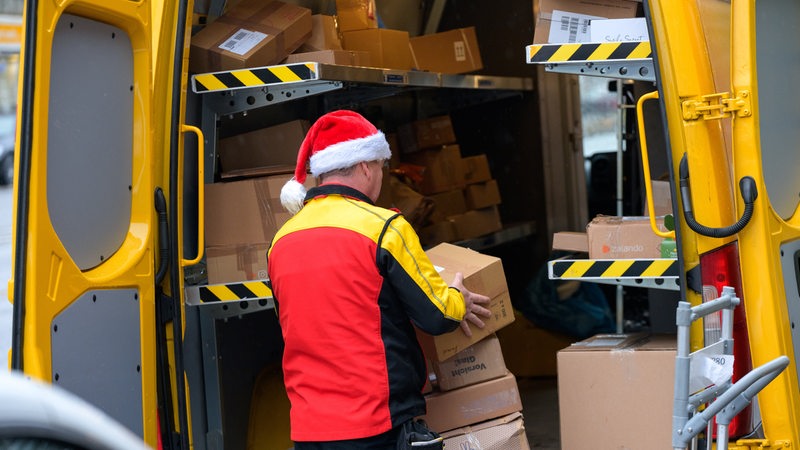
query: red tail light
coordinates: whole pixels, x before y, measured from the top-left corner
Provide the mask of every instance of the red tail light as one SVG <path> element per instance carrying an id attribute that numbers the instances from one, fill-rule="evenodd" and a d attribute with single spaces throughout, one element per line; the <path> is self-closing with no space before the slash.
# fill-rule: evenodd
<path id="1" fill-rule="evenodd" d="M 734 287 L 741 302 L 734 312 L 733 336 L 734 342 L 734 363 L 732 380 L 735 382 L 750 371 L 752 367 L 747 329 L 738 252 L 738 243 L 735 241 L 700 256 L 701 277 L 703 288 L 703 301 L 718 297 L 724 286 Z M 748 406 L 733 419 L 729 427 L 730 438 L 736 438 L 744 436 L 752 431 L 752 406 Z M 721 316 L 713 315 L 704 319 L 705 341 L 711 343 L 719 339 L 719 331 L 721 323 Z M 715 335 L 715 325 L 717 330 Z M 714 429 L 716 433 L 716 423 Z"/>

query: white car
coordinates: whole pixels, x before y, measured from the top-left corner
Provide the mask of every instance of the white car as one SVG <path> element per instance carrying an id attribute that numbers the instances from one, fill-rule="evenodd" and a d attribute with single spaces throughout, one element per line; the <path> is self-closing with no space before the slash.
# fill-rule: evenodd
<path id="1" fill-rule="evenodd" d="M 50 449 L 125 450 L 145 450 L 150 448 L 140 438 L 98 409 L 74 395 L 56 386 L 33 380 L 17 372 L 10 372 L 0 369 L 0 448 Z"/>

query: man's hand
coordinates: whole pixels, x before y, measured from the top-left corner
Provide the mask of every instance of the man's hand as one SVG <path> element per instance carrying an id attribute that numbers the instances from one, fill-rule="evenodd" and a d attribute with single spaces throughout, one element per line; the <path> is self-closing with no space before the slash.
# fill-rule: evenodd
<path id="1" fill-rule="evenodd" d="M 463 284 L 463 274 L 459 272 L 456 274 L 451 286 L 459 290 L 463 295 L 465 303 L 465 314 L 460 326 L 466 336 L 471 337 L 472 333 L 468 322 L 470 322 L 479 328 L 484 328 L 485 324 L 481 317 L 487 318 L 491 316 L 491 311 L 485 306 L 489 306 L 490 298 L 484 295 L 474 293 L 465 288 Z"/>

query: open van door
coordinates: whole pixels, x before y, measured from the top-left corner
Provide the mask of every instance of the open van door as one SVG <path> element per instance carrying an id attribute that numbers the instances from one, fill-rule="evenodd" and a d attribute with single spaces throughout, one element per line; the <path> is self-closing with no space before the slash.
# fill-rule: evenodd
<path id="1" fill-rule="evenodd" d="M 752 444 L 777 447 L 797 445 L 800 432 L 800 394 L 797 363 L 800 341 L 800 212 L 798 206 L 800 187 L 800 129 L 794 121 L 800 111 L 800 94 L 792 94 L 791 83 L 800 78 L 800 51 L 794 43 L 800 35 L 796 22 L 800 14 L 800 5 L 792 1 L 701 0 L 689 2 L 652 0 L 644 2 L 654 43 L 659 96 L 669 142 L 676 228 L 682 279 L 682 298 L 693 305 L 719 297 L 724 286 L 732 286 L 742 301 L 735 311 L 733 325 L 734 383 L 752 369 L 784 355 L 790 358 L 789 367 L 758 394 L 758 408 L 747 407 L 730 424 L 730 442 L 750 438 Z M 704 347 L 704 341 L 713 342 L 721 331 L 717 314 L 691 325 L 692 350 Z"/>
<path id="2" fill-rule="evenodd" d="M 13 323 L 11 368 L 60 386 L 100 408 L 156 448 L 160 441 L 159 430 L 177 430 L 177 436 L 188 436 L 183 379 L 180 366 L 182 293 L 182 266 L 195 261 L 183 260 L 182 212 L 182 134 L 195 128 L 182 126 L 186 80 L 184 63 L 188 46 L 187 10 L 190 14 L 192 1 L 108 0 L 28 1 L 25 6 L 19 105 L 14 211 L 13 288 Z M 165 355 L 173 351 L 175 367 L 171 373 Z M 171 433 L 164 446 L 183 443 Z M 204 246 L 198 245 L 197 255 L 187 257 L 198 261 Z M 175 324 L 173 336 L 165 325 L 172 320 Z M 174 347 L 167 347 L 168 338 L 174 338 Z"/>

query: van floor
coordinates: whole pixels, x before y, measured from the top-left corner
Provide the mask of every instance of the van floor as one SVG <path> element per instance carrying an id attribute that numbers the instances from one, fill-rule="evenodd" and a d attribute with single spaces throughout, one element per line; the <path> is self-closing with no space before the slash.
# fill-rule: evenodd
<path id="1" fill-rule="evenodd" d="M 523 419 L 527 437 L 531 449 L 542 450 L 561 450 L 560 437 L 557 377 L 525 378 L 519 377 L 517 381 L 523 407 Z"/>

